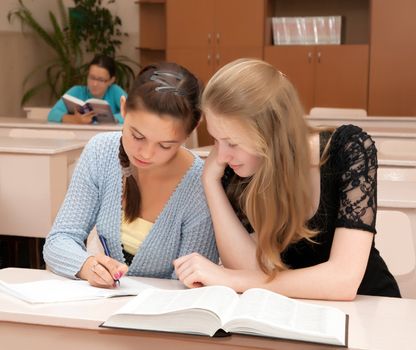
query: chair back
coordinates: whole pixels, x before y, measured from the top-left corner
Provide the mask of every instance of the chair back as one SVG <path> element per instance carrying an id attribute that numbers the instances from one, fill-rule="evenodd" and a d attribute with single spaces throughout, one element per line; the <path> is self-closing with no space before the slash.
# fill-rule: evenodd
<path id="1" fill-rule="evenodd" d="M 338 108 L 318 107 L 312 107 L 309 113 L 309 116 L 323 117 L 327 116 L 328 117 L 367 117 L 367 111 L 363 109 Z"/>
<path id="2" fill-rule="evenodd" d="M 408 216 L 408 212 L 397 210 L 378 210 L 377 215 L 377 221 L 376 225 L 377 233 L 375 237 L 375 244 L 390 271 L 395 277 L 400 289 L 402 296 L 406 298 L 416 298 L 416 239 L 415 235 L 416 221 L 416 215 Z"/>
<path id="3" fill-rule="evenodd" d="M 36 120 L 47 121 L 49 112 L 50 112 L 51 108 L 49 107 L 25 107 L 23 108 L 26 113 L 26 117 L 27 119 Z"/>

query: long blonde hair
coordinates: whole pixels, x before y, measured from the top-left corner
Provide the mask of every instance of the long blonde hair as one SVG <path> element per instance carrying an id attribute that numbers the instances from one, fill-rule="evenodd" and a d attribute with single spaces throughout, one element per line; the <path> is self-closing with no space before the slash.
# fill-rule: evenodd
<path id="1" fill-rule="evenodd" d="M 272 278 L 279 271 L 287 268 L 279 257 L 289 245 L 303 238 L 310 239 L 317 233 L 307 228 L 306 223 L 312 209 L 310 173 L 311 169 L 310 147 L 308 138 L 310 131 L 304 118 L 304 111 L 295 89 L 288 79 L 273 66 L 263 61 L 254 59 L 240 59 L 226 65 L 213 76 L 207 85 L 202 97 L 202 111 L 208 109 L 219 117 L 239 123 L 246 131 L 251 144 L 255 144 L 255 151 L 263 160 L 259 169 L 251 178 L 247 186 L 241 186 L 233 193 L 258 237 L 257 260 L 261 269 Z"/>

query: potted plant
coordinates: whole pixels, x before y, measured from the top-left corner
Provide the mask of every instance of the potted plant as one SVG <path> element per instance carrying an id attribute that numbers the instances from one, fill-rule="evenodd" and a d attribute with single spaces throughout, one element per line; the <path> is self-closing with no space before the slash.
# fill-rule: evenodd
<path id="1" fill-rule="evenodd" d="M 118 84 L 127 90 L 135 76 L 132 66 L 140 67 L 137 63 L 126 56 L 116 55 L 116 52 L 120 47 L 122 43 L 120 39 L 129 35 L 121 31 L 122 20 L 117 16 L 113 16 L 108 9 L 102 6 L 102 0 L 74 0 L 75 7 L 71 8 L 69 12 L 71 26 L 76 36 L 82 40 L 85 45 L 85 52 L 94 54 L 99 53 L 115 58 L 116 66 L 116 76 Z M 107 0 L 107 4 L 115 3 L 115 0 Z"/>
<path id="2" fill-rule="evenodd" d="M 119 84 L 127 90 L 135 75 L 132 66 L 139 66 L 135 62 L 127 57 L 114 55 L 121 44 L 120 37 L 128 34 L 120 32 L 121 20 L 118 16 L 113 16 L 108 9 L 102 7 L 102 0 L 74 0 L 75 7 L 69 10 L 64 5 L 62 0 L 58 0 L 59 16 L 59 21 L 54 13 L 49 10 L 49 17 L 53 30 L 49 32 L 43 28 L 33 16 L 30 10 L 24 5 L 23 0 L 19 0 L 18 8 L 9 12 L 8 21 L 19 20 L 23 31 L 25 26 L 30 28 L 49 46 L 54 50 L 55 57 L 35 68 L 24 80 L 24 87 L 28 86 L 35 74 L 42 70 L 45 74 L 45 79 L 24 91 L 21 101 L 22 106 L 42 89 L 49 88 L 51 100 L 59 99 L 71 86 L 84 83 L 89 63 L 83 59 L 88 54 L 105 54 L 113 57 L 116 62 L 116 78 Z M 106 3 L 112 3 L 116 0 L 110 0 Z"/>

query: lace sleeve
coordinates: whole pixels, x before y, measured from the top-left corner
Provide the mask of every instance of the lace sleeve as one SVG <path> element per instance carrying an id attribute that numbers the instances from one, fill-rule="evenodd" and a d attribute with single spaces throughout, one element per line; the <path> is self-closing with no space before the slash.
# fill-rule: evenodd
<path id="1" fill-rule="evenodd" d="M 377 151 L 374 142 L 369 135 L 357 127 L 351 125 L 339 127 L 332 137 L 335 144 L 331 153 L 331 158 L 336 159 L 337 167 L 340 171 L 339 184 L 339 209 L 336 226 L 341 227 L 360 229 L 375 233 L 375 223 L 377 207 L 377 199 L 376 195 L 377 181 Z"/>

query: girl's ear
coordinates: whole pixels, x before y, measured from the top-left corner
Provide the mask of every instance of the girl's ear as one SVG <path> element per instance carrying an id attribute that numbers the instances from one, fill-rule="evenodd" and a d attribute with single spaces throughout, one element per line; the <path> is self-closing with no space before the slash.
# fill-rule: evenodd
<path id="1" fill-rule="evenodd" d="M 126 115 L 126 98 L 125 96 L 121 96 L 120 99 L 120 113 L 123 119 L 125 119 Z"/>

